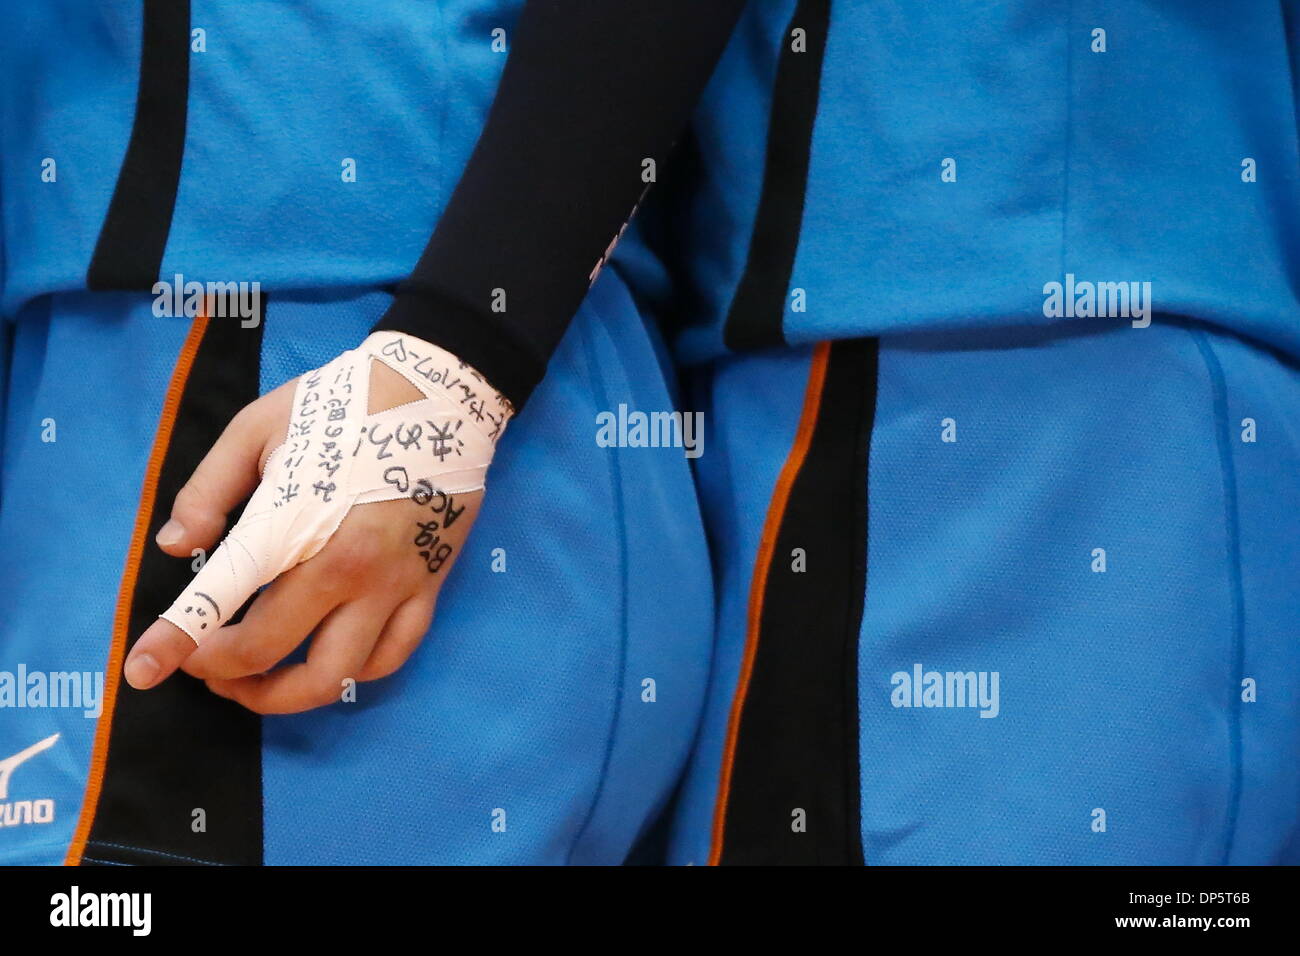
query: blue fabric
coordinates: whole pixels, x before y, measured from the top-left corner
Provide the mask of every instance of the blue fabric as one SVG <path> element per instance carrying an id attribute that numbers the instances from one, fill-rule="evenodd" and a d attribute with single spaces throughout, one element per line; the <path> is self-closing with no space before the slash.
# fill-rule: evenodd
<path id="1" fill-rule="evenodd" d="M 881 339 L 878 404 L 870 458 L 867 595 L 859 651 L 862 830 L 866 860 L 875 864 L 1254 864 L 1296 861 L 1295 833 L 1300 825 L 1300 648 L 1292 633 L 1300 612 L 1300 544 L 1294 533 L 1295 501 L 1300 499 L 1300 370 L 1287 360 L 1235 337 L 1158 318 L 1148 330 L 1081 321 L 1065 332 L 950 333 Z M 715 442 L 699 464 L 709 534 L 735 545 L 720 551 L 718 667 L 676 827 L 673 856 L 678 863 L 706 860 L 721 746 L 738 672 L 746 594 L 773 477 L 788 451 L 788 425 L 773 440 L 773 407 L 797 408 L 804 382 L 776 376 L 773 357 L 723 361 L 711 379 Z M 973 708 L 895 708 L 891 677 L 918 664 L 935 671 L 999 673 L 999 713 L 986 720 Z M 956 442 L 941 440 L 944 420 L 955 421 Z M 1247 678 L 1258 686 L 1257 701 L 1242 701 Z M 1105 549 L 1106 571 L 1094 571 L 1096 548 Z M 1105 833 L 1091 828 L 1097 809 L 1105 811 Z M 1244 442 L 1248 418 L 1255 422 L 1257 441 Z"/>
<path id="2" fill-rule="evenodd" d="M 81 289 L 130 136 L 139 71 L 143 4 L 129 3 L 96 6 L 93 16 L 80 0 L 53 0 L 40 4 L 5 3 L 0 9 L 0 179 L 3 183 L 0 227 L 4 230 L 5 268 L 0 274 L 0 314 L 12 316 L 24 303 L 44 292 Z M 55 160 L 57 180 L 42 182 L 42 163 L 47 159 Z"/>
<path id="3" fill-rule="evenodd" d="M 620 402 L 644 409 L 670 408 L 648 335 L 615 273 L 599 282 L 554 360 L 550 375 L 509 430 L 492 468 L 484 511 L 441 597 L 433 629 L 418 655 L 391 680 L 360 686 L 360 703 L 264 722 L 264 778 L 267 863 L 619 863 L 675 785 L 692 741 L 708 669 L 712 605 L 707 553 L 687 463 L 678 449 L 597 448 L 595 414 Z M 332 307 L 280 301 L 268 318 L 263 375 L 266 388 L 324 360 L 364 334 L 386 303 L 382 294 L 351 302 L 345 319 Z M 495 548 L 505 549 L 507 573 L 490 570 Z M 507 832 L 493 833 L 491 813 L 506 810 Z M 657 682 L 656 702 L 641 700 L 646 677 Z"/>
<path id="4" fill-rule="evenodd" d="M 477 138 L 507 55 L 492 50 L 492 30 L 513 28 L 520 0 L 376 0 L 362 9 L 344 0 L 320 0 L 306 5 L 254 0 L 234 4 L 192 0 L 192 28 L 205 30 L 206 52 L 191 52 L 187 131 L 179 191 L 161 272 L 165 280 L 177 273 L 196 281 L 258 281 L 269 291 L 379 286 L 404 278 L 414 265 Z M 139 72 L 141 4 L 88 5 L 74 0 L 5 5 L 0 14 L 0 176 L 5 183 L 0 214 L 7 260 L 0 313 L 9 313 L 40 294 L 84 288 L 87 269 L 131 133 Z M 58 161 L 57 183 L 41 182 L 41 162 L 48 156 Z M 356 182 L 343 182 L 343 160 L 356 162 Z"/>
<path id="5" fill-rule="evenodd" d="M 6 412 L 0 498 L 0 672 L 89 674 L 104 677 L 120 580 L 130 541 L 142 480 L 172 368 L 190 322 L 154 317 L 149 296 L 81 293 L 46 298 L 24 310 L 16 322 Z M 79 814 L 98 714 L 77 707 L 7 708 L 0 709 L 0 760 L 58 732 L 56 745 L 20 766 L 10 782 L 10 801 L 53 799 L 55 804 L 52 823 L 0 828 L 0 862 L 56 864 L 62 862 Z M 53 443 L 41 440 L 51 419 L 55 428 Z"/>
<path id="6" fill-rule="evenodd" d="M 552 365 L 552 374 L 501 446 L 484 515 L 440 602 L 434 633 L 406 671 L 363 689 L 357 707 L 266 722 L 264 763 L 266 851 L 268 862 L 619 862 L 666 798 L 684 762 L 703 697 L 711 634 L 711 579 L 689 467 L 680 449 L 600 448 L 595 415 L 623 403 L 647 411 L 673 409 L 671 376 L 661 372 L 664 344 L 648 330 L 614 269 L 593 292 Z M 403 278 L 415 262 L 476 140 L 506 56 L 492 49 L 493 30 L 513 27 L 519 0 L 385 0 L 361 10 L 340 0 L 297 5 L 194 1 L 191 27 L 203 30 L 206 50 L 191 52 L 186 149 L 161 275 L 197 281 L 257 281 L 270 294 L 261 381 L 267 389 L 357 343 L 388 301 L 378 289 Z M 0 17 L 0 64 L 17 82 L 0 83 L 2 314 L 18 314 L 5 447 L 0 666 L 101 672 L 139 485 L 168 377 L 188 322 L 154 318 L 149 297 L 79 295 L 131 131 L 139 66 L 140 5 L 8 5 Z M 58 799 L 54 823 L 0 831 L 0 857 L 9 862 L 60 861 L 79 808 L 95 720 L 47 709 L 5 713 L 0 749 L 11 754 L 56 730 L 64 736 L 15 778 L 25 791 Z M 39 444 L 40 421 L 48 415 L 61 423 L 58 444 Z M 98 514 L 90 530 L 73 502 L 91 495 Z M 83 592 L 68 600 L 70 542 Z M 507 832 L 492 832 L 490 813 L 500 806 L 507 814 Z M 507 574 L 489 570 L 497 546 L 507 552 Z M 56 182 L 40 181 L 46 156 L 58 161 Z M 342 181 L 344 159 L 356 162 L 356 182 Z M 641 699 L 647 679 L 658 688 L 653 703 Z"/>
<path id="7" fill-rule="evenodd" d="M 720 362 L 704 371 L 696 387 L 695 405 L 704 411 L 710 426 L 709 445 L 695 467 L 700 498 L 713 555 L 717 609 L 713 663 L 706 708 L 691 762 L 679 795 L 670 848 L 670 863 L 703 865 L 709 860 L 709 836 L 731 703 L 740 670 L 745 643 L 750 582 L 773 489 L 797 430 L 811 356 L 810 348 L 766 352 Z"/>
<path id="8" fill-rule="evenodd" d="M 1296 276 L 1300 271 L 1300 154 L 1293 70 L 1300 13 L 1293 2 L 1222 3 L 1216 0 L 1110 2 L 1102 0 L 928 3 L 917 0 L 832 4 L 798 252 L 789 285 L 806 293 L 806 312 L 785 304 L 785 338 L 792 343 L 911 331 L 1069 323 L 1043 316 L 1043 285 L 1071 273 L 1090 281 L 1150 281 L 1157 311 L 1200 318 L 1300 356 Z M 682 261 L 689 327 L 681 336 L 680 351 L 691 361 L 722 355 L 722 326 L 745 264 L 762 182 L 766 138 L 794 135 L 767 123 L 778 53 L 790 43 L 786 30 L 795 2 L 751 4 L 697 114 L 698 168 L 664 252 Z M 1095 28 L 1106 30 L 1106 52 L 1091 52 Z M 941 181 L 942 162 L 956 160 L 956 182 Z M 1257 164 L 1257 182 L 1242 182 L 1244 159 Z"/>
<path id="9" fill-rule="evenodd" d="M 680 449 L 602 448 L 596 444 L 596 414 L 622 402 L 645 411 L 670 408 L 667 381 L 656 360 L 656 345 L 615 272 L 597 285 L 553 363 L 553 372 L 502 440 L 481 517 L 442 594 L 432 632 L 407 666 L 391 679 L 359 685 L 358 702 L 262 722 L 265 850 L 267 863 L 619 863 L 669 797 L 687 757 L 703 701 L 711 642 L 712 596 L 707 551 L 687 460 Z M 155 318 L 148 296 L 81 294 L 46 299 L 48 313 L 19 321 L 8 410 L 0 536 L 0 671 L 102 671 L 139 488 L 169 375 L 189 321 Z M 0 710 L 0 755 L 8 756 L 58 731 L 61 740 L 15 773 L 12 799 L 55 799 L 55 820 L 48 824 L 0 828 L 0 860 L 7 863 L 60 863 L 79 813 L 96 721 L 74 708 Z M 270 300 L 264 333 L 262 383 L 264 391 L 359 342 L 388 301 L 383 293 L 357 291 Z M 59 441 L 44 445 L 39 434 L 45 416 L 58 420 Z M 492 813 L 505 810 L 506 832 L 494 832 Z M 491 570 L 497 548 L 505 550 L 506 572 Z M 654 701 L 642 699 L 646 679 L 655 681 Z"/>
<path id="10" fill-rule="evenodd" d="M 871 581 L 863 662 L 864 839 L 872 862 L 997 861 L 1248 862 L 1295 857 L 1296 721 L 1293 514 L 1296 455 L 1294 370 L 1274 352 L 1297 356 L 1296 8 L 1289 3 L 920 3 L 834 4 L 793 287 L 806 291 L 807 310 L 785 315 L 790 343 L 882 333 L 881 418 L 873 451 Z M 510 509 L 484 515 L 426 646 L 407 673 L 366 691 L 357 708 L 269 722 L 265 755 L 269 860 L 616 860 L 669 787 L 702 692 L 707 594 L 691 490 L 672 452 L 594 447 L 592 415 L 618 402 L 672 408 L 649 338 L 618 279 L 603 277 L 496 466 L 490 498 Z M 263 384 L 321 362 L 356 340 L 418 255 L 473 145 L 504 61 L 489 34 L 513 24 L 518 0 L 285 4 L 193 2 L 208 50 L 192 54 L 187 147 L 162 276 L 260 282 L 271 294 Z M 0 203 L 0 315 L 17 316 L 5 416 L 0 522 L 0 669 L 100 670 L 140 477 L 185 322 L 152 317 L 148 297 L 78 295 L 130 135 L 138 77 L 140 6 L 53 0 L 0 11 Z M 802 349 L 722 363 L 711 379 L 709 448 L 700 466 L 721 590 L 716 676 L 684 800 L 675 858 L 701 862 L 759 524 L 794 428 L 809 354 Z M 699 171 L 674 222 L 688 323 L 679 350 L 691 362 L 722 355 L 722 323 L 743 269 L 763 178 L 772 85 L 794 0 L 752 3 L 696 115 Z M 60 743 L 28 764 L 14 785 L 58 797 L 53 824 L 0 831 L 5 859 L 57 863 L 77 812 L 94 721 L 62 709 L 0 722 L 0 753 L 9 754 L 57 730 Z M 1071 272 L 1088 281 L 1151 281 L 1156 308 L 1205 323 L 1201 338 L 1177 326 L 1081 335 L 1077 319 L 1040 338 L 1044 284 Z M 890 708 L 881 690 L 909 662 L 1001 671 L 1009 697 L 999 718 Z M 659 300 L 667 277 L 632 230 L 607 273 Z M 1114 563 L 1104 576 L 1079 571 L 1074 555 L 1103 539 Z M 931 440 L 946 415 L 975 424 L 954 447 Z M 1246 415 L 1270 423 L 1255 446 L 1232 440 Z M 1237 704 L 1241 675 L 1260 675 L 1260 701 Z M 482 579 L 498 541 L 513 571 Z M 1086 829 L 1092 807 L 1110 808 L 1106 835 Z M 69 547 L 87 585 L 67 594 Z M 99 508 L 89 526 L 67 502 L 82 496 Z M 659 702 L 641 703 L 641 680 L 658 675 Z M 59 443 L 38 441 L 44 418 L 59 422 Z M 491 834 L 488 813 L 507 809 L 508 832 Z M 45 157 L 58 161 L 58 182 L 40 180 Z M 1107 52 L 1090 51 L 1095 27 L 1107 30 Z M 904 339 L 944 329 L 967 340 Z M 341 181 L 343 159 L 357 161 L 357 182 Z M 1241 181 L 1246 157 L 1258 163 L 1258 182 Z M 939 179 L 947 157 L 957 160 L 957 182 Z"/>

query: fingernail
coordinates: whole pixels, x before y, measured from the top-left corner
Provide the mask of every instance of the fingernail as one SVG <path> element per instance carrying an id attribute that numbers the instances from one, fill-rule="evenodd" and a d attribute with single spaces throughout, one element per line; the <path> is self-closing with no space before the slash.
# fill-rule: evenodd
<path id="1" fill-rule="evenodd" d="M 163 526 L 157 534 L 156 539 L 157 543 L 164 547 L 169 547 L 178 543 L 182 540 L 185 532 L 184 528 L 179 522 L 174 519 L 169 519 Z"/>
<path id="2" fill-rule="evenodd" d="M 146 652 L 130 657 L 126 663 L 124 670 L 124 674 L 128 683 L 135 689 L 147 689 L 153 685 L 160 671 L 160 666 L 154 657 Z"/>

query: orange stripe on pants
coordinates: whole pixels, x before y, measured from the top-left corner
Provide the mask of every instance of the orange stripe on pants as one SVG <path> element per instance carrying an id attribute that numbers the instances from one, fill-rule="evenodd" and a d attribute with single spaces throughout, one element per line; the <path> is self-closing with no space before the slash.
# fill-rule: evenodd
<path id="1" fill-rule="evenodd" d="M 65 861 L 65 865 L 79 865 L 95 818 L 108 759 L 109 740 L 125 650 L 137 578 L 155 502 L 158 480 L 170 443 L 172 432 L 193 363 L 208 326 L 207 315 L 202 313 L 195 318 L 179 353 L 167 391 L 145 473 L 128 553 L 115 610 L 110 650 L 105 675 L 104 709 L 97 723 L 85 792 L 77 825 Z"/>
<path id="2" fill-rule="evenodd" d="M 722 853 L 727 809 L 740 724 L 758 647 L 767 579 L 776 543 L 793 485 L 804 463 L 818 419 L 830 352 L 830 343 L 820 343 L 814 349 L 799 423 L 791 450 L 778 477 L 769 506 L 752 577 L 747 616 L 746 643 L 737 687 L 731 709 L 721 768 L 719 790 L 713 822 L 709 865 L 719 865 Z"/>

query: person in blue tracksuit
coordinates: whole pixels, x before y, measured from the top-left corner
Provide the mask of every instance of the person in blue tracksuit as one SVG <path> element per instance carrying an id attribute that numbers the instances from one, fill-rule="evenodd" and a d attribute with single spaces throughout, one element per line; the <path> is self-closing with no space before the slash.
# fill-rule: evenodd
<path id="1" fill-rule="evenodd" d="M 336 219 L 285 232 L 284 314 L 305 310 L 287 361 L 259 346 L 268 386 L 325 360 L 377 323 L 427 337 L 460 356 L 523 405 L 516 442 L 545 396 L 559 390 L 532 457 L 513 465 L 505 444 L 484 515 L 441 602 L 431 642 L 366 705 L 261 721 L 194 692 L 178 710 L 180 675 L 118 700 L 104 745 L 52 743 L 14 771 L 12 787 L 48 764 L 98 805 L 42 850 L 114 862 L 161 852 L 212 861 L 373 858 L 493 860 L 524 814 L 545 819 L 516 860 L 618 860 L 665 800 L 689 739 L 694 748 L 669 821 L 667 860 L 677 863 L 1294 863 L 1300 764 L 1295 623 L 1297 424 L 1295 7 L 1291 4 L 947 4 L 759 0 L 747 5 L 682 136 L 679 121 L 709 73 L 735 12 L 603 18 L 557 3 L 532 57 L 517 43 L 484 126 L 491 81 L 482 82 L 454 170 L 461 176 L 413 270 L 418 242 L 381 269 L 321 256 Z M 678 518 L 689 487 L 674 455 L 593 457 L 622 481 L 674 473 L 679 484 L 622 490 L 588 527 L 624 527 L 616 560 L 594 562 L 569 524 L 593 489 L 551 462 L 588 415 L 620 404 L 665 409 L 673 391 L 602 388 L 579 402 L 565 370 L 663 369 L 645 314 L 667 321 L 709 437 L 693 470 L 711 553 L 716 612 L 706 689 L 704 641 L 684 652 L 646 636 L 672 681 L 692 680 L 666 731 L 637 722 L 666 695 L 626 642 L 609 723 L 576 749 L 532 709 L 512 642 L 494 681 L 439 640 L 450 617 L 490 615 L 464 646 L 489 656 L 501 615 L 471 582 L 476 548 L 492 548 L 493 500 L 528 517 L 558 500 L 559 547 L 597 578 L 613 567 L 625 608 L 704 608 L 674 590 L 706 585 L 703 564 L 664 564 L 704 550 L 698 528 L 668 538 L 641 512 L 647 502 Z M 34 293 L 64 244 L 53 241 L 4 287 L 16 330 L 5 463 L 0 528 L 29 547 L 31 516 L 75 539 L 78 516 L 38 486 L 100 457 L 33 472 L 31 429 L 48 417 L 24 396 L 85 387 L 78 409 L 141 363 L 124 349 L 91 371 L 77 351 L 60 372 L 50 331 L 24 353 L 24 312 L 61 301 L 55 289 Z M 243 67 L 232 76 L 195 75 L 184 162 L 234 162 L 196 136 L 195 115 L 239 129 L 244 97 L 274 98 L 276 76 Z M 101 659 L 114 612 L 137 633 L 169 598 L 111 602 L 130 531 L 122 518 L 100 563 L 119 567 L 63 610 Z M 150 280 L 179 271 L 166 257 L 240 241 L 211 206 L 181 201 L 208 180 L 181 165 L 172 231 Z M 222 779 L 187 764 L 185 724 L 164 756 L 137 742 L 179 712 L 221 731 Z M 295 182 L 264 189 L 257 216 L 327 208 L 352 232 L 392 216 L 384 202 L 357 216 L 309 203 Z M 449 774 L 416 770 L 423 741 L 404 741 L 433 699 L 449 709 L 434 725 Z M 190 829 L 202 798 L 242 825 L 221 858 Z M 586 579 L 556 595 L 532 576 L 517 606 L 550 595 L 553 612 L 609 603 Z M 163 366 L 132 445 L 139 488 L 170 372 Z M 570 356 L 577 335 L 600 342 L 625 312 L 648 344 Z M 12 606 L 40 620 L 71 578 L 46 572 Z M 32 200 L 15 201 L 5 170 L 6 276 Z M 142 836 L 140 780 L 156 780 L 180 778 Z M 47 672 L 31 617 L 14 627 L 17 663 Z M 293 274 L 339 268 L 323 301 L 296 292 Z M 80 235 L 116 236 L 107 189 Z M 92 309 L 126 294 L 69 292 L 87 327 Z M 191 375 L 208 384 L 230 373 L 199 350 Z M 421 819 L 468 821 L 465 831 L 415 836 Z M 589 700 L 590 679 L 546 658 L 571 680 L 566 698 Z M 330 794 L 305 816 L 294 792 L 306 781 Z M 268 123 L 286 153 L 320 140 Z M 482 694 L 438 687 L 452 661 Z M 610 623 L 568 633 L 579 659 Z M 316 857 L 301 848 L 302 831 L 342 843 Z M 584 804 L 565 783 L 564 767 L 590 781 Z M 492 17 L 447 18 L 480 38 Z M 317 343 L 321 325 L 350 324 L 352 335 Z M 660 177 L 618 247 L 621 221 Z M 356 732 L 348 739 L 314 733 L 327 720 Z M 259 769 L 266 811 L 247 812 Z M 646 634 L 683 631 L 645 613 Z M 546 712 L 583 720 L 543 691 Z M 255 250 L 273 272 L 281 240 Z M 411 274 L 393 296 L 364 290 Z M 11 752 L 49 738 L 26 727 Z M 396 758 L 375 756 L 379 739 L 401 743 Z M 92 237 L 76 267 L 103 261 Z M 54 556 L 27 555 L 22 566 L 50 569 Z M 363 295 L 336 295 L 359 272 Z M 498 288 L 522 308 L 489 306 Z M 438 789 L 410 798 L 409 778 Z M 369 117 L 399 98 L 375 96 Z"/>
<path id="2" fill-rule="evenodd" d="M 466 244 L 465 198 L 447 212 L 461 172 L 485 127 L 504 63 L 528 85 L 573 17 L 554 3 L 511 0 L 233 5 L 149 0 L 105 7 L 72 1 L 4 7 L 0 21 L 5 379 L 0 544 L 0 864 L 622 863 L 666 802 L 685 764 L 705 692 L 713 620 L 707 551 L 687 459 L 597 443 L 598 416 L 615 407 L 674 408 L 676 383 L 658 332 L 616 272 L 606 272 L 587 296 L 589 274 L 629 211 L 570 207 L 570 220 L 599 230 L 581 273 L 557 283 L 544 258 L 563 244 L 527 228 L 465 267 L 440 255 Z M 270 584 L 238 625 L 244 644 L 199 654 L 179 628 L 158 619 L 216 542 L 241 479 L 222 463 L 260 458 L 245 425 L 256 420 L 274 445 L 286 420 L 268 421 L 277 387 L 357 346 L 374 327 L 424 338 L 489 378 L 517 413 L 500 445 L 477 532 L 458 551 L 454 576 L 429 577 L 417 615 L 384 626 L 403 631 L 401 654 L 325 681 L 323 700 L 277 696 L 274 677 L 303 662 L 300 653 L 265 677 L 264 647 L 321 616 L 298 571 L 325 561 L 323 577 L 385 607 L 387 587 L 417 556 L 361 540 L 346 520 L 322 553 Z M 627 17 L 590 12 L 566 38 L 599 58 L 598 36 L 636 35 L 640 53 L 621 62 L 627 86 L 657 74 L 692 5 L 636 3 Z M 663 125 L 682 123 L 734 21 L 734 11 L 699 34 Z M 559 80 L 526 117 L 574 106 Z M 562 314 L 563 340 L 528 324 L 536 313 Z M 349 534 L 365 563 L 339 561 L 334 542 Z M 593 116 L 622 89 L 585 90 Z M 620 179 L 642 191 L 640 149 Z M 506 228 L 484 206 L 467 228 Z M 577 53 L 559 79 L 592 71 Z M 672 133 L 641 125 L 656 150 Z M 359 623 L 374 637 L 388 611 Z M 267 614 L 277 600 L 303 612 Z M 558 175 L 536 152 L 537 175 Z"/>
<path id="3" fill-rule="evenodd" d="M 669 857 L 676 863 L 1061 864 L 1267 864 L 1300 860 L 1300 603 L 1294 583 L 1300 571 L 1300 160 L 1296 131 L 1300 9 L 1293 3 L 876 3 L 794 0 L 750 5 L 695 115 L 687 178 L 663 207 L 650 249 L 624 244 L 622 268 L 642 298 L 679 313 L 678 355 L 694 369 L 695 400 L 712 429 L 696 471 L 715 561 L 719 624 L 706 714 L 674 820 Z"/>

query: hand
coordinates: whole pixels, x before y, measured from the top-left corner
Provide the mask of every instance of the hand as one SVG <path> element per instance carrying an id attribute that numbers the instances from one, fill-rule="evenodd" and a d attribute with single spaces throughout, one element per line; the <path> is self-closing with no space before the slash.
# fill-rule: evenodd
<path id="1" fill-rule="evenodd" d="M 262 714 L 301 712 L 340 700 L 346 680 L 367 681 L 387 676 L 402 666 L 428 630 L 440 590 L 477 516 L 483 491 L 448 496 L 427 495 L 356 505 L 319 553 L 279 576 L 259 594 L 241 621 L 216 630 L 199 648 L 183 630 L 160 618 L 140 638 L 125 661 L 125 677 L 134 688 L 147 689 L 163 681 L 179 667 L 204 680 L 213 691 Z M 268 455 L 284 438 L 296 386 L 296 379 L 259 398 L 238 413 L 174 500 L 170 519 L 156 539 L 166 554 L 189 558 L 194 550 L 214 548 L 225 529 L 228 513 L 255 489 Z M 378 411 L 423 397 L 399 374 L 376 361 L 371 368 L 370 412 Z M 306 661 L 270 670 L 314 632 Z"/>

